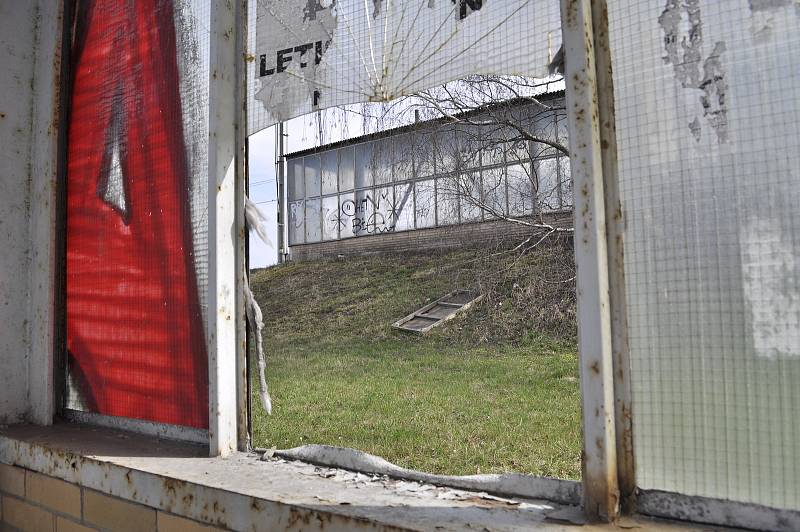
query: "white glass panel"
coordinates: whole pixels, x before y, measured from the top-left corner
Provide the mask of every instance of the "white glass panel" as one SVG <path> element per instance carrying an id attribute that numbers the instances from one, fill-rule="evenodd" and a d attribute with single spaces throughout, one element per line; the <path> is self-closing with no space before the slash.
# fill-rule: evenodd
<path id="1" fill-rule="evenodd" d="M 294 159 L 288 160 L 287 165 L 287 193 L 290 201 L 304 199 L 304 175 L 303 158 Z"/>
<path id="2" fill-rule="evenodd" d="M 486 142 L 491 142 L 491 139 L 487 136 L 488 128 L 481 128 L 474 126 L 463 126 L 456 129 L 456 138 L 458 162 L 459 168 L 462 170 L 474 169 L 480 166 L 480 155 L 481 149 Z"/>
<path id="3" fill-rule="evenodd" d="M 318 155 L 313 155 L 304 157 L 305 177 L 305 197 L 316 197 L 320 195 L 320 159 Z"/>
<path id="4" fill-rule="evenodd" d="M 368 224 L 368 229 L 371 234 L 377 234 L 394 231 L 394 207 L 393 186 L 381 187 L 375 189 L 371 198 L 373 209 L 373 214 Z"/>
<path id="5" fill-rule="evenodd" d="M 454 132 L 451 128 L 438 128 L 432 139 L 431 147 L 433 151 L 437 175 L 453 172 L 457 169 L 458 147 Z"/>
<path id="6" fill-rule="evenodd" d="M 322 198 L 322 236 L 323 240 L 334 240 L 338 238 L 339 216 L 339 210 L 338 199 L 335 195 Z"/>
<path id="7" fill-rule="evenodd" d="M 540 160 L 534 162 L 537 173 L 538 181 L 538 191 L 537 202 L 540 212 L 548 212 L 560 209 L 561 205 L 560 200 L 560 187 L 559 183 L 557 158 L 549 158 Z"/>
<path id="8" fill-rule="evenodd" d="M 541 111 L 534 117 L 533 124 L 533 130 L 532 132 L 535 136 L 553 141 L 558 141 L 555 125 L 556 113 L 553 111 Z M 531 147 L 532 153 L 532 158 L 555 155 L 556 150 L 548 145 L 543 143 L 533 142 Z"/>
<path id="9" fill-rule="evenodd" d="M 509 142 L 505 145 L 506 149 L 506 160 L 508 164 L 521 164 L 530 159 L 530 143 L 526 140 L 518 138 Z M 509 132 L 509 138 L 520 137 L 518 132 Z"/>
<path id="10" fill-rule="evenodd" d="M 555 118 L 557 131 L 557 141 L 565 147 L 568 147 L 568 128 L 566 110 L 557 110 Z"/>
<path id="11" fill-rule="evenodd" d="M 459 199 L 457 189 L 453 186 L 456 182 L 455 179 L 439 178 L 436 180 L 437 192 L 437 225 L 442 226 L 456 224 L 459 222 Z"/>
<path id="12" fill-rule="evenodd" d="M 355 196 L 353 192 L 339 194 L 339 218 L 338 222 L 340 238 L 346 238 L 356 236 L 354 222 L 356 218 L 356 210 Z"/>
<path id="13" fill-rule="evenodd" d="M 320 214 L 321 206 L 321 201 L 318 197 L 317 199 L 310 199 L 305 201 L 305 234 L 307 243 L 313 242 L 317 242 L 321 240 L 321 218 Z"/>
<path id="14" fill-rule="evenodd" d="M 360 236 L 370 234 L 369 228 L 370 224 L 373 220 L 374 208 L 372 198 L 372 189 L 366 189 L 364 190 L 359 190 L 355 192 L 355 199 L 353 208 L 352 231 L 355 236 Z"/>
<path id="15" fill-rule="evenodd" d="M 289 212 L 288 221 L 289 225 L 288 229 L 290 245 L 305 243 L 305 232 L 304 221 L 305 217 L 304 202 L 303 200 L 292 202 L 289 203 Z"/>
<path id="16" fill-rule="evenodd" d="M 333 194 L 337 192 L 338 155 L 336 150 L 330 150 L 321 154 L 321 171 L 322 193 L 324 195 Z"/>
<path id="17" fill-rule="evenodd" d="M 354 186 L 355 164 L 355 158 L 354 149 L 352 146 L 338 149 L 339 157 L 339 188 L 340 192 L 353 190 Z"/>
<path id="18" fill-rule="evenodd" d="M 393 140 L 392 144 L 394 148 L 393 167 L 393 178 L 394 182 L 398 182 L 413 179 L 413 149 L 412 140 L 410 135 L 402 135 Z"/>
<path id="19" fill-rule="evenodd" d="M 435 225 L 435 204 L 436 200 L 435 195 L 434 180 L 415 182 L 415 190 L 416 194 L 415 201 L 416 225 L 417 228 L 431 227 Z"/>
<path id="20" fill-rule="evenodd" d="M 494 136 L 492 136 L 487 138 L 486 142 L 484 142 L 481 148 L 481 155 L 482 165 L 486 166 L 498 164 L 504 164 L 504 153 L 506 148 L 502 140 Z"/>
<path id="21" fill-rule="evenodd" d="M 482 205 L 480 172 L 469 172 L 459 176 L 460 187 L 459 188 L 459 196 L 461 212 L 461 222 L 471 222 L 478 221 L 482 219 L 483 210 Z"/>
<path id="22" fill-rule="evenodd" d="M 504 168 L 496 168 L 494 169 L 483 170 L 482 175 L 484 195 L 484 203 L 486 207 L 484 214 L 484 218 L 489 218 L 499 216 L 506 214 L 506 189 L 504 176 L 505 172 Z"/>
<path id="23" fill-rule="evenodd" d="M 570 161 L 568 157 L 559 157 L 558 161 L 559 171 L 559 177 L 561 181 L 562 201 L 562 208 L 571 208 L 573 205 L 573 190 L 572 185 Z"/>
<path id="24" fill-rule="evenodd" d="M 373 182 L 373 176 L 372 176 L 374 160 L 372 143 L 359 144 L 355 148 L 355 186 L 358 188 L 371 186 Z"/>
<path id="25" fill-rule="evenodd" d="M 395 196 L 394 219 L 395 229 L 399 231 L 404 230 L 414 229 L 414 198 L 413 183 L 408 183 L 395 186 Z"/>
<path id="26" fill-rule="evenodd" d="M 800 508 L 800 219 L 800 136 L 797 131 L 800 114 L 800 35 L 796 2 L 662 2 L 660 17 L 647 2 L 621 0 L 609 3 L 621 204 L 625 223 L 624 258 L 633 413 L 633 435 L 638 487 L 796 510 Z"/>
<path id="27" fill-rule="evenodd" d="M 416 178 L 428 177 L 434 174 L 434 151 L 432 145 L 432 135 L 428 133 L 418 133 L 413 136 L 413 156 L 416 174 Z"/>
<path id="28" fill-rule="evenodd" d="M 533 214 L 534 198 L 531 177 L 526 167 L 522 165 L 512 165 L 507 168 L 508 198 L 508 207 L 510 216 L 524 216 Z"/>
<path id="29" fill-rule="evenodd" d="M 392 180 L 392 146 L 393 140 L 390 136 L 390 138 L 379 140 L 373 143 L 373 167 L 374 183 L 377 185 L 390 183 Z"/>

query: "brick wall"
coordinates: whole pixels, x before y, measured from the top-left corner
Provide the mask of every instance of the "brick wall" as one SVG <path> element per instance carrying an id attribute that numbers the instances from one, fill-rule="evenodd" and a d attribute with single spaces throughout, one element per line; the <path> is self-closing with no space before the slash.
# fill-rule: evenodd
<path id="1" fill-rule="evenodd" d="M 195 531 L 209 532 L 220 529 L 146 506 L 133 503 L 67 482 L 18 467 L 0 464 L 0 530 L 42 531 L 51 532 L 75 532 L 101 530 L 120 531 L 135 531 L 156 530 L 160 532 Z"/>
<path id="2" fill-rule="evenodd" d="M 474 223 L 356 237 L 342 240 L 291 246 L 291 260 L 302 261 L 330 257 L 390 252 L 416 251 L 430 249 L 441 249 L 479 245 L 491 246 L 522 241 L 530 235 L 531 229 L 523 225 L 500 220 L 486 222 Z M 572 212 L 549 215 L 545 222 L 552 225 L 562 227 L 571 227 L 573 222 Z"/>

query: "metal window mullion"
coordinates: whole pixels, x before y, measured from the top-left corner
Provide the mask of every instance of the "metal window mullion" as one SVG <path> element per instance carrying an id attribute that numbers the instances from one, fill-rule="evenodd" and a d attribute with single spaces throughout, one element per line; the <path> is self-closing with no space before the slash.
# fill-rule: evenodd
<path id="1" fill-rule="evenodd" d="M 236 356 L 236 393 L 237 409 L 236 413 L 237 447 L 238 451 L 249 451 L 251 444 L 251 416 L 249 366 L 247 360 L 248 334 L 245 304 L 244 287 L 249 285 L 249 274 L 248 253 L 249 235 L 245 228 L 244 204 L 248 189 L 248 178 L 247 167 L 248 147 L 246 131 L 247 117 L 245 101 L 247 101 L 247 70 L 243 60 L 247 46 L 247 22 L 248 4 L 247 0 L 239 0 L 238 5 L 237 20 L 239 24 L 239 30 L 236 35 L 236 56 L 235 81 L 237 88 L 235 105 L 238 127 L 235 128 L 236 170 L 238 177 L 235 181 L 235 215 L 236 227 L 243 229 L 235 232 L 237 243 L 235 262 L 238 287 L 235 314 L 236 335 L 237 340 L 234 352 Z"/>
<path id="2" fill-rule="evenodd" d="M 208 205 L 209 227 L 207 341 L 209 372 L 209 454 L 215 456 L 230 454 L 237 449 L 237 401 L 240 385 L 237 373 L 237 363 L 241 344 L 239 323 L 243 317 L 239 312 L 241 302 L 240 267 L 239 236 L 243 204 L 237 204 L 242 179 L 239 135 L 244 129 L 239 98 L 239 83 L 243 60 L 239 49 L 243 15 L 241 3 L 213 2 L 211 6 L 210 31 L 209 122 L 209 184 Z M 237 38 L 229 38 L 232 27 Z"/>
<path id="3" fill-rule="evenodd" d="M 562 35 L 565 54 L 566 95 L 570 136 L 571 172 L 575 192 L 575 252 L 577 272 L 579 358 L 583 427 L 583 488 L 584 510 L 589 520 L 610 521 L 617 517 L 619 509 L 619 496 L 617 468 L 614 385 L 608 269 L 605 223 L 605 207 L 601 140 L 599 126 L 598 95 L 591 0 L 561 0 Z"/>
<path id="4" fill-rule="evenodd" d="M 416 151 L 417 147 L 416 140 L 416 132 L 411 137 L 411 171 L 411 183 L 412 189 L 411 193 L 413 197 L 413 219 L 412 221 L 413 225 L 412 230 L 417 229 L 417 192 L 418 172 L 416 158 L 417 160 Z"/>
<path id="5" fill-rule="evenodd" d="M 619 187 L 613 77 L 611 61 L 607 0 L 595 0 L 592 4 L 594 45 L 597 77 L 598 117 L 603 155 L 603 179 L 606 219 L 606 230 L 611 328 L 611 343 L 613 358 L 616 451 L 618 482 L 622 509 L 629 512 L 635 509 L 636 486 L 632 428 L 632 399 L 624 266 L 624 231 L 625 223 Z M 573 186 L 573 206 L 576 192 Z"/>

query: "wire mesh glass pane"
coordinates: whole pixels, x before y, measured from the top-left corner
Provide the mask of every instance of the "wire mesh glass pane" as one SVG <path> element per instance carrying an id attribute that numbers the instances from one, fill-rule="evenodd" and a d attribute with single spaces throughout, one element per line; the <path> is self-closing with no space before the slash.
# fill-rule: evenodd
<path id="1" fill-rule="evenodd" d="M 74 27 L 75 38 L 71 52 L 73 69 L 67 162 L 66 319 L 68 356 L 66 405 L 69 409 L 199 428 L 208 428 L 208 372 L 204 324 L 208 260 L 208 124 L 210 21 L 209 1 L 176 0 L 169 2 L 145 0 L 135 3 L 98 0 L 77 11 Z"/>
<path id="2" fill-rule="evenodd" d="M 625 220 L 625 269 L 633 399 L 633 429 L 637 480 L 640 487 L 796 509 L 800 507 L 800 223 L 796 214 L 800 199 L 800 136 L 800 35 L 796 2 L 728 2 L 664 1 L 653 3 L 628 0 L 609 3 L 613 59 L 621 197 Z"/>
<path id="3" fill-rule="evenodd" d="M 248 63 L 248 133 L 252 134 L 274 123 L 321 109 L 360 102 L 387 101 L 475 74 L 514 74 L 546 78 L 547 66 L 560 43 L 560 9 L 558 0 L 505 0 L 501 2 L 460 1 L 368 2 L 329 2 L 294 0 L 278 2 L 253 2 L 250 49 L 256 60 Z"/>

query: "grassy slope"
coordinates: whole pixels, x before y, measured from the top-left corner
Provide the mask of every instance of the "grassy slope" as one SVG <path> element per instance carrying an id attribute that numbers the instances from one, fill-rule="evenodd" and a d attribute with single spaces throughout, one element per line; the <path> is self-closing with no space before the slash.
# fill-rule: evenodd
<path id="1" fill-rule="evenodd" d="M 439 473 L 464 474 L 512 471 L 571 478 L 579 476 L 580 427 L 576 348 L 568 287 L 542 281 L 548 250 L 518 259 L 503 257 L 489 261 L 474 261 L 487 253 L 462 251 L 439 255 L 382 256 L 291 264 L 254 273 L 252 287 L 265 313 L 269 384 L 274 403 L 273 415 L 268 418 L 254 400 L 255 445 L 284 448 L 309 443 L 325 443 L 357 448 L 383 457 L 399 465 Z M 455 287 L 469 287 L 478 283 L 493 294 L 471 311 L 422 338 L 391 330 L 390 323 Z M 548 303 L 535 304 L 537 295 Z"/>

